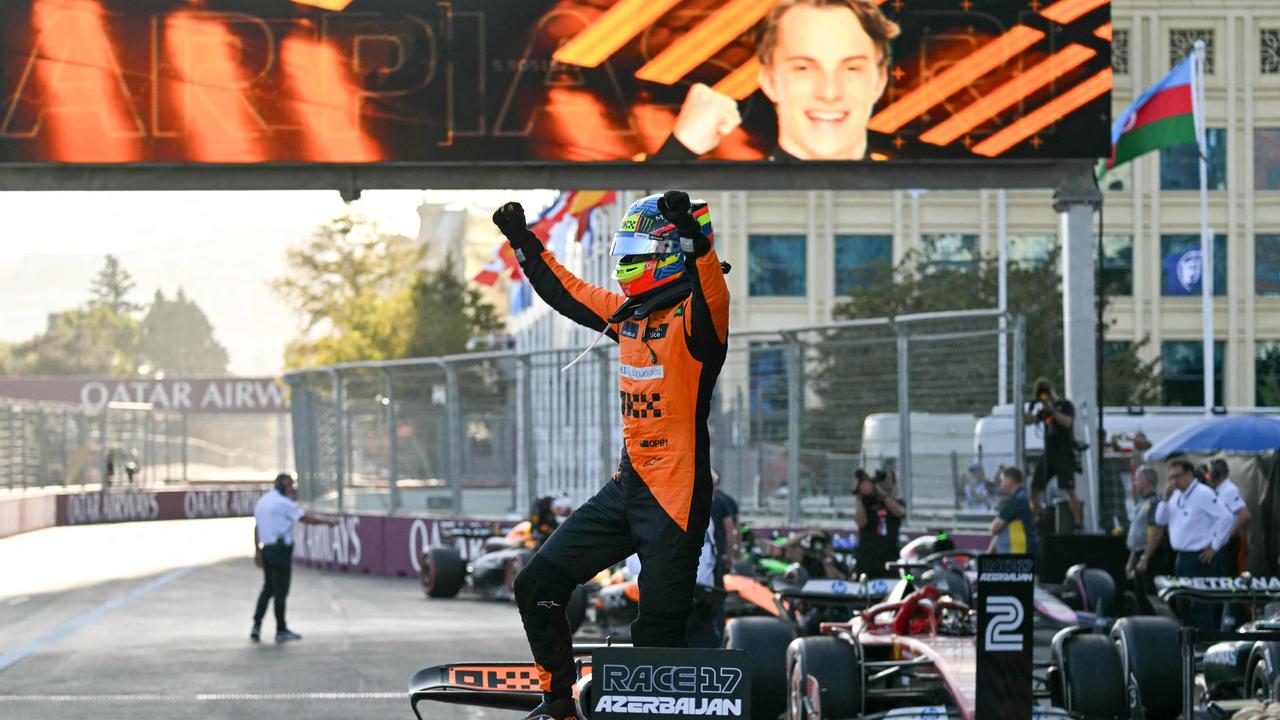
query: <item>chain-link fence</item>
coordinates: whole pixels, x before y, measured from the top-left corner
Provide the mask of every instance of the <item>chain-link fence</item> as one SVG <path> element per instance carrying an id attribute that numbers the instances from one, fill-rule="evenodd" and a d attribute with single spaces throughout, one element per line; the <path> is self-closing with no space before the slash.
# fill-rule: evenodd
<path id="1" fill-rule="evenodd" d="M 269 481 L 278 472 L 291 470 L 289 415 L 268 413 L 246 414 L 192 414 L 157 410 L 148 404 L 114 402 L 95 410 L 76 404 L 0 398 L 0 488 L 19 489 L 59 486 L 119 486 L 208 481 Z"/>
<path id="2" fill-rule="evenodd" d="M 745 512 L 793 522 L 852 519 L 854 470 L 895 472 L 913 521 L 923 525 L 988 521 L 995 505 L 996 473 L 1005 465 L 1026 466 L 1021 413 L 1023 378 L 1023 320 L 991 311 L 965 311 L 839 323 L 809 328 L 733 335 L 709 416 L 713 464 L 720 470 L 726 491 L 738 497 Z M 538 495 L 566 493 L 579 503 L 589 497 L 615 469 L 622 444 L 617 405 L 616 345 L 594 349 L 569 372 L 560 370 L 581 352 L 576 349 L 500 352 L 325 367 L 290 373 L 295 453 L 302 495 L 319 507 L 357 511 L 420 511 L 481 516 L 521 513 Z"/>
<path id="3" fill-rule="evenodd" d="M 0 486 L 11 489 L 74 485 L 145 485 L 184 480 L 188 456 L 186 428 L 182 415 L 155 411 L 148 405 L 113 403 L 98 411 L 86 410 L 77 405 L 0 399 Z"/>

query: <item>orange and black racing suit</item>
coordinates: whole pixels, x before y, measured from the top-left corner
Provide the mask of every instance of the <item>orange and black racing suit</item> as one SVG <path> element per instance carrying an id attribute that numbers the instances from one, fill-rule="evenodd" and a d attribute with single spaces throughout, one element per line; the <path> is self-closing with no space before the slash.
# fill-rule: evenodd
<path id="1" fill-rule="evenodd" d="M 636 552 L 641 560 L 639 615 L 631 627 L 636 646 L 687 647 L 687 622 L 692 602 L 696 570 L 710 514 L 713 487 L 710 471 L 708 420 L 712 393 L 726 355 L 730 296 L 718 258 L 709 246 L 699 258 L 686 257 L 686 290 L 658 303 L 644 318 L 636 319 L 625 296 L 586 283 L 563 268 L 530 231 L 511 238 L 523 271 L 540 297 L 564 316 L 619 341 L 619 391 L 625 444 L 617 474 L 562 524 L 516 579 L 515 591 L 524 626 L 540 673 L 541 689 L 551 697 L 567 697 L 575 680 L 570 629 L 564 609 L 573 588 Z M 621 308 L 628 317 L 614 318 Z"/>

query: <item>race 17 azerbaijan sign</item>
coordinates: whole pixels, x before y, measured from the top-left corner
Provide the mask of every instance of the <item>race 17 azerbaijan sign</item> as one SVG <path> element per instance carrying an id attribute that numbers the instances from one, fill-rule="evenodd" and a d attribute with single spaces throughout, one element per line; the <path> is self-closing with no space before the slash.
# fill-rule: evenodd
<path id="1" fill-rule="evenodd" d="M 333 164 L 466 162 L 529 163 L 851 160 L 1018 158 L 1044 160 L 1105 157 L 1110 153 L 1110 0 L 849 0 L 849 5 L 779 7 L 776 0 L 456 0 L 440 2 L 397 0 L 226 0 L 201 5 L 179 0 L 6 0 L 0 7 L 4 50 L 0 78 L 0 163 L 310 163 Z"/>

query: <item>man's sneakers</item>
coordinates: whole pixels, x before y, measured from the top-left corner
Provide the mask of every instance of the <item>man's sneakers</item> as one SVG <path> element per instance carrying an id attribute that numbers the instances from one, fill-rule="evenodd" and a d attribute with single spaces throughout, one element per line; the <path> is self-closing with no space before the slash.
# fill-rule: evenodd
<path id="1" fill-rule="evenodd" d="M 261 627 L 261 623 L 254 623 L 250 635 L 250 639 L 254 642 L 260 642 Z"/>
<path id="2" fill-rule="evenodd" d="M 302 636 L 286 629 L 277 631 L 275 640 L 277 644 L 295 640 L 301 640 Z"/>
<path id="3" fill-rule="evenodd" d="M 551 699 L 544 695 L 544 701 L 529 714 L 525 716 L 524 720 L 578 720 L 578 714 L 572 698 L 565 698 Z"/>

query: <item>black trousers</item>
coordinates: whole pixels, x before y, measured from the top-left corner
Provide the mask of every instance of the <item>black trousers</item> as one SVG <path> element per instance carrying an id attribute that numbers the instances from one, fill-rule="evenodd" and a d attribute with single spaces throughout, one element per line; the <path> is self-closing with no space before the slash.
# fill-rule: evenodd
<path id="1" fill-rule="evenodd" d="M 274 610 L 277 632 L 287 630 L 286 615 L 286 601 L 290 586 L 293 547 L 283 542 L 262 547 L 264 583 L 258 599 L 254 617 L 254 625 L 260 624 L 265 616 L 268 604 L 274 597 Z"/>
<path id="2" fill-rule="evenodd" d="M 569 696 L 577 675 L 573 662 L 571 633 L 565 609 L 573 588 L 636 552 L 641 561 L 639 613 L 631 627 L 634 646 L 689 647 L 688 629 L 697 568 L 709 519 L 712 490 L 709 466 L 700 463 L 694 479 L 687 523 L 684 529 L 673 520 L 624 456 L 617 479 L 608 482 L 557 529 L 515 580 L 515 593 L 523 624 L 540 676 L 541 690 L 555 696 Z"/>

